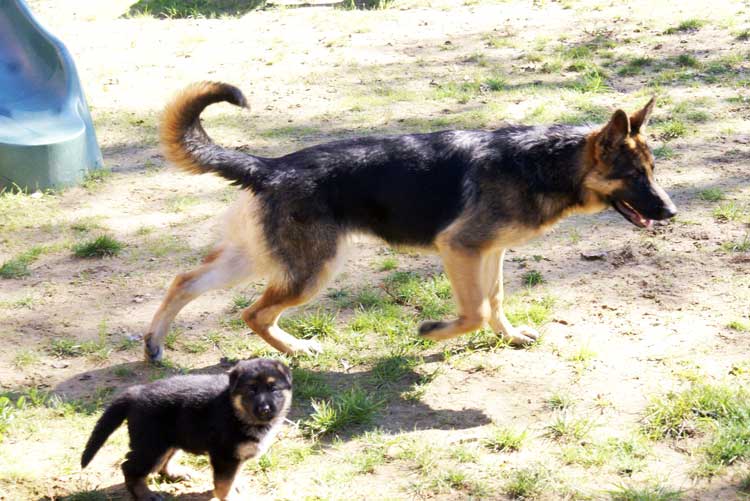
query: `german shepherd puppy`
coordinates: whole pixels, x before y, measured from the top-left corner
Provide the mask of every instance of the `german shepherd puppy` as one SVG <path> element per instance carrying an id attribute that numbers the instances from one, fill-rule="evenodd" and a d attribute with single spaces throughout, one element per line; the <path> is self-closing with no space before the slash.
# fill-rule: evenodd
<path id="1" fill-rule="evenodd" d="M 130 449 L 122 466 L 127 489 L 136 501 L 158 501 L 163 498 L 149 490 L 146 483 L 147 476 L 154 471 L 174 479 L 185 478 L 169 464 L 177 450 L 209 455 L 214 477 L 214 496 L 222 501 L 228 498 L 235 476 L 245 460 L 262 455 L 273 440 L 289 410 L 292 396 L 290 370 L 280 362 L 268 359 L 255 359 L 240 362 L 228 374 L 178 376 L 143 385 L 130 387 L 110 404 L 96 424 L 82 455 L 81 465 L 85 468 L 110 435 L 127 419 L 130 442 Z"/>
<path id="2" fill-rule="evenodd" d="M 654 179 L 654 160 L 643 133 L 654 105 L 654 98 L 632 116 L 618 109 L 606 125 L 596 128 L 573 126 L 511 126 L 492 131 L 453 131 L 341 140 L 303 149 L 279 158 L 264 158 L 215 145 L 202 128 L 199 115 L 209 104 L 224 101 L 246 108 L 247 102 L 239 89 L 225 83 L 201 82 L 184 89 L 166 108 L 161 126 L 161 142 L 168 160 L 190 173 L 215 173 L 244 188 L 242 195 L 227 215 L 224 238 L 199 267 L 176 277 L 154 317 L 144 342 L 147 359 L 158 360 L 162 357 L 163 340 L 175 315 L 189 302 L 208 289 L 228 287 L 251 277 L 264 277 L 269 282 L 262 296 L 241 314 L 248 327 L 277 349 L 286 353 L 321 351 L 317 341 L 297 339 L 280 328 L 277 322 L 284 309 L 310 301 L 335 270 L 348 236 L 356 232 L 374 235 L 391 244 L 432 250 L 440 254 L 458 306 L 458 318 L 451 321 L 427 321 L 420 326 L 419 335 L 432 340 L 445 340 L 487 325 L 514 344 L 526 344 L 538 337 L 530 327 L 513 327 L 503 312 L 502 261 L 506 249 L 540 235 L 569 214 L 597 212 L 612 206 L 634 225 L 645 228 L 676 213 L 675 205 Z"/>

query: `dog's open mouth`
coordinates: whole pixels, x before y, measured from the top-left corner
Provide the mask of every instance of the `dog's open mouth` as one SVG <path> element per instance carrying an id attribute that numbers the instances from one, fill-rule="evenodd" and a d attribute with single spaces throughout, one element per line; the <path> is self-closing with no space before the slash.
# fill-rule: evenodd
<path id="1" fill-rule="evenodd" d="M 646 218 L 638 212 L 638 211 L 625 201 L 615 200 L 613 203 L 613 207 L 628 220 L 635 225 L 642 228 L 650 228 L 653 224 L 653 220 Z"/>

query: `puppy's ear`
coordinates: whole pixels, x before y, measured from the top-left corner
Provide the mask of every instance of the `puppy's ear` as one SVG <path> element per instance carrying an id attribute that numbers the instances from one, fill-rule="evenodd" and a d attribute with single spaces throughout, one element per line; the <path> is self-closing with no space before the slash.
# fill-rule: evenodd
<path id="1" fill-rule="evenodd" d="M 240 364 L 237 364 L 230 370 L 229 375 L 229 385 L 230 393 L 234 393 L 236 389 L 237 385 L 239 381 L 240 371 L 238 365 Z"/>
<path id="2" fill-rule="evenodd" d="M 292 376 L 292 372 L 288 366 L 281 362 L 276 361 L 275 364 L 278 371 L 285 376 L 287 383 L 291 386 L 293 378 Z"/>

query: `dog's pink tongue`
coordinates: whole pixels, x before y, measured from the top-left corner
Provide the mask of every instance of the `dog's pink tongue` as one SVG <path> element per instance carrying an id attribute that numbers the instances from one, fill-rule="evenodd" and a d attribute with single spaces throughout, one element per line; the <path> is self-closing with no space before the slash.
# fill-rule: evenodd
<path id="1" fill-rule="evenodd" d="M 643 225 L 645 228 L 650 229 L 653 225 L 653 220 L 641 217 L 640 221 Z"/>

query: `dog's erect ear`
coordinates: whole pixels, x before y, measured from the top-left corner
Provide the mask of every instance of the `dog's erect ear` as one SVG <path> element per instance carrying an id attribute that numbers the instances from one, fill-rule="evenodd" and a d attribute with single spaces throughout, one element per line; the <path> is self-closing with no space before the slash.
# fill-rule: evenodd
<path id="1" fill-rule="evenodd" d="M 631 133 L 636 134 L 644 131 L 647 125 L 655 104 L 655 97 L 652 97 L 646 105 L 642 109 L 630 116 Z"/>
<path id="2" fill-rule="evenodd" d="M 607 146 L 614 146 L 619 144 L 630 134 L 630 123 L 627 115 L 623 110 L 619 109 L 615 111 L 607 125 L 603 128 L 600 134 L 599 139 L 602 145 Z"/>

